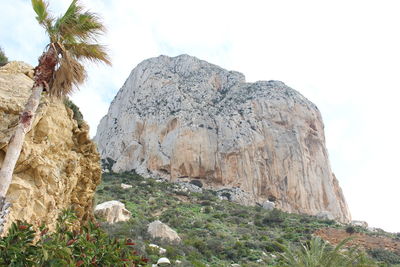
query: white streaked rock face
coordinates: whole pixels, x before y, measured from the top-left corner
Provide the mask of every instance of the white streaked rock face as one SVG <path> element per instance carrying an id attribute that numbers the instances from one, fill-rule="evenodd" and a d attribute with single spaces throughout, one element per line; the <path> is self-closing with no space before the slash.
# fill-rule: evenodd
<path id="1" fill-rule="evenodd" d="M 339 185 L 331 170 L 325 145 L 324 128 L 320 113 L 316 106 L 296 91 L 278 81 L 262 81 L 246 84 L 244 75 L 234 71 L 228 71 L 199 59 L 185 55 L 172 58 L 165 56 L 145 60 L 135 68 L 113 101 L 107 114 L 101 121 L 95 137 L 102 159 L 114 159 L 113 171 L 118 172 L 133 170 L 145 176 L 162 177 L 174 181 L 200 180 L 206 188 L 240 188 L 251 196 L 254 202 L 262 203 L 266 200 L 273 199 L 276 207 L 291 212 L 305 213 L 315 215 L 322 211 L 329 211 L 338 221 L 350 222 L 350 213 Z"/>

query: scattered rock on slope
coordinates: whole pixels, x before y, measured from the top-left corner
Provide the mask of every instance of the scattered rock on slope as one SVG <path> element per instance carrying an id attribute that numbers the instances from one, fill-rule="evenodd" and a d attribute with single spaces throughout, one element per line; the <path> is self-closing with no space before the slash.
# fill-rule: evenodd
<path id="1" fill-rule="evenodd" d="M 124 189 L 128 189 L 132 188 L 132 185 L 121 183 L 121 188 Z"/>
<path id="2" fill-rule="evenodd" d="M 155 221 L 149 224 L 148 228 L 148 232 L 151 236 L 153 238 L 158 238 L 166 240 L 166 241 L 180 243 L 181 239 L 177 233 L 177 232 L 172 229 L 167 225 L 158 220 Z"/>
<path id="3" fill-rule="evenodd" d="M 118 222 L 124 221 L 128 221 L 132 216 L 131 217 L 131 212 L 126 209 L 124 204 L 118 201 L 114 200 L 110 201 L 109 201 L 99 204 L 95 207 L 94 214 L 99 217 L 102 218 L 111 224 Z"/>
<path id="4" fill-rule="evenodd" d="M 104 162 L 111 162 L 113 172 L 134 171 L 145 176 L 161 177 L 174 181 L 190 182 L 193 178 L 201 182 L 205 188 L 221 189 L 230 188 L 239 188 L 251 196 L 251 203 L 262 203 L 266 200 L 273 199 L 276 207 L 286 211 L 315 215 L 321 211 L 329 211 L 338 221 L 349 222 L 351 217 L 341 189 L 331 169 L 325 144 L 324 127 L 319 109 L 301 94 L 278 81 L 260 81 L 253 83 L 247 83 L 243 74 L 233 71 L 228 71 L 199 59 L 185 55 L 172 58 L 165 56 L 145 60 L 134 69 L 114 99 L 107 114 L 100 122 L 95 139 Z"/>
<path id="5" fill-rule="evenodd" d="M 267 200 L 263 203 L 262 202 L 262 207 L 267 210 L 273 210 L 275 207 L 275 203 Z"/>

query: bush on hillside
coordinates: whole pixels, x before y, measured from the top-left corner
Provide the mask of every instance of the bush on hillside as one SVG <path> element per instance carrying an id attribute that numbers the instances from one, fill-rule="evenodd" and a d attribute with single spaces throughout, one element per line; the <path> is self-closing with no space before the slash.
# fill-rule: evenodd
<path id="1" fill-rule="evenodd" d="M 78 125 L 80 128 L 84 121 L 83 119 L 83 115 L 80 111 L 79 107 L 70 100 L 71 99 L 65 98 L 64 103 L 66 107 L 70 108 L 73 112 L 73 119 L 77 121 Z"/>
<path id="2" fill-rule="evenodd" d="M 2 48 L 0 46 L 0 67 L 6 65 L 8 63 L 8 59 L 4 52 Z"/>
<path id="3" fill-rule="evenodd" d="M 400 233 L 394 233 L 396 234 L 392 234 L 395 235 L 392 237 L 396 240 L 400 241 Z"/>
<path id="4" fill-rule="evenodd" d="M 33 229 L 32 225 L 20 221 L 13 223 L 7 235 L 0 239 L 0 266 L 127 266 L 146 266 L 148 259 L 137 255 L 135 248 L 135 244 L 128 240 L 124 240 L 110 239 L 104 231 L 97 225 L 91 222 L 84 226 L 78 230 L 72 230 L 72 225 L 76 224 L 76 217 L 72 212 L 66 211 L 59 217 L 55 233 L 50 233 L 44 225 L 40 227 L 39 241 L 34 241 L 36 233 Z"/>
<path id="5" fill-rule="evenodd" d="M 199 180 L 191 180 L 190 183 L 201 188 L 203 187 L 203 183 Z"/>
<path id="6" fill-rule="evenodd" d="M 101 163 L 102 167 L 103 170 L 107 170 L 111 173 L 113 172 L 112 169 L 112 168 L 116 161 L 108 157 L 105 159 L 101 159 Z"/>
<path id="7" fill-rule="evenodd" d="M 370 261 L 366 255 L 355 247 L 344 250 L 343 248 L 350 239 L 346 239 L 339 243 L 336 247 L 332 248 L 323 240 L 317 237 L 313 237 L 312 239 L 305 243 L 299 248 L 284 248 L 284 253 L 281 254 L 282 264 L 283 267 L 313 267 L 317 266 L 332 267 L 372 267 L 377 266 L 371 261 Z"/>
<path id="8" fill-rule="evenodd" d="M 351 226 L 347 226 L 345 230 L 346 230 L 346 233 L 351 234 L 357 233 L 356 232 L 356 228 L 355 227 L 350 225 Z"/>
<path id="9" fill-rule="evenodd" d="M 382 249 L 372 249 L 368 251 L 368 253 L 371 257 L 380 262 L 388 264 L 400 264 L 400 255 L 396 254 L 395 253 L 388 250 Z"/>
<path id="10" fill-rule="evenodd" d="M 262 219 L 262 221 L 261 225 L 278 225 L 285 221 L 284 220 L 286 219 L 284 218 L 285 214 L 281 211 L 277 209 L 275 209 L 271 211 Z"/>

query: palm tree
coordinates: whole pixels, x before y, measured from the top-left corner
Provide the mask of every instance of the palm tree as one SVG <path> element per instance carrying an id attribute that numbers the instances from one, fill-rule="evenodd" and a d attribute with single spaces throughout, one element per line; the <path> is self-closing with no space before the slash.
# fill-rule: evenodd
<path id="1" fill-rule="evenodd" d="M 43 53 L 39 58 L 39 62 L 34 71 L 34 82 L 31 95 L 28 100 L 22 113 L 14 134 L 10 139 L 7 149 L 6 155 L 0 170 L 0 231 L 10 205 L 5 198 L 12 179 L 13 171 L 20 154 L 26 133 L 30 131 L 36 112 L 43 91 L 47 91 L 49 95 L 55 98 L 61 98 L 72 93 L 72 91 L 85 81 L 86 75 L 85 69 L 81 62 L 83 60 L 87 60 L 98 63 L 102 62 L 110 65 L 111 63 L 107 54 L 105 47 L 97 43 L 97 39 L 105 32 L 105 28 L 100 19 L 97 15 L 88 11 L 84 11 L 82 6 L 78 0 L 73 0 L 69 7 L 63 16 L 56 18 L 52 17 L 48 11 L 48 3 L 44 0 L 31 0 L 33 8 L 36 14 L 36 18 L 40 25 L 44 27 L 49 37 L 49 43 L 46 47 Z"/>
<path id="2" fill-rule="evenodd" d="M 282 262 L 281 267 L 354 267 L 373 267 L 377 264 L 373 264 L 357 247 L 347 248 L 343 248 L 351 238 L 344 239 L 339 244 L 332 248 L 325 242 L 321 239 L 317 237 L 313 237 L 307 244 L 302 244 L 300 248 L 289 249 L 283 247 L 284 253 L 281 254 Z"/>

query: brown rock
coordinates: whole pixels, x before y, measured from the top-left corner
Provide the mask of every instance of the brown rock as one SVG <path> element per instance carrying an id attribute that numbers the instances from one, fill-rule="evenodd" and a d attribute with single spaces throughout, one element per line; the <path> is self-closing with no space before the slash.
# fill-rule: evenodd
<path id="1" fill-rule="evenodd" d="M 52 229 L 54 229 L 57 217 L 62 210 L 72 208 L 76 211 L 78 218 L 83 221 L 92 217 L 92 207 L 94 191 L 101 179 L 101 170 L 99 164 L 99 156 L 95 145 L 90 139 L 88 133 L 88 126 L 83 124 L 80 128 L 74 119 L 72 110 L 66 108 L 63 102 L 58 100 L 51 100 L 47 97 L 43 97 L 38 109 L 33 128 L 26 136 L 22 151 L 14 172 L 13 179 L 7 195 L 13 204 L 6 227 L 14 220 L 23 220 L 31 223 L 44 222 Z M 18 121 L 20 113 L 29 95 L 33 82 L 31 76 L 32 67 L 20 62 L 12 62 L 0 69 L 0 165 L 3 161 L 8 141 L 13 132 L 13 128 Z"/>

